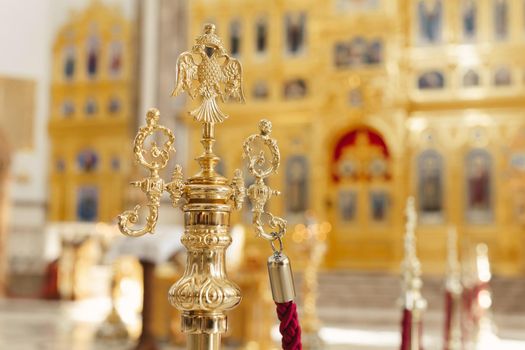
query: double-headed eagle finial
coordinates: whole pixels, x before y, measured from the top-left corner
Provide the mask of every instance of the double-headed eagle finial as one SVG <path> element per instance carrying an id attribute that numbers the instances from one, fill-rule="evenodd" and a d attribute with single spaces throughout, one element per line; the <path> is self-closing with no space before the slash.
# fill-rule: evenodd
<path id="1" fill-rule="evenodd" d="M 200 96 L 202 100 L 200 106 L 190 112 L 196 121 L 213 124 L 222 122 L 229 116 L 220 110 L 216 100 L 219 96 L 223 102 L 233 100 L 239 102 L 245 101 L 242 85 L 242 67 L 239 61 L 227 54 L 220 38 L 215 33 L 215 24 L 206 24 L 202 35 L 198 36 L 192 49 L 181 54 L 177 62 L 177 68 L 176 85 L 171 95 L 176 96 L 185 90 L 192 99 Z"/>

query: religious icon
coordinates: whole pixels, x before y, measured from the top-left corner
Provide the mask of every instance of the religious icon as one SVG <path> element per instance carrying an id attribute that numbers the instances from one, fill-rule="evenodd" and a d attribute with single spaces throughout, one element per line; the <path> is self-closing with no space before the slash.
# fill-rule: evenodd
<path id="1" fill-rule="evenodd" d="M 462 5 L 462 15 L 463 37 L 467 40 L 471 40 L 475 38 L 477 33 L 477 6 L 475 0 L 463 0 Z"/>
<path id="2" fill-rule="evenodd" d="M 383 44 L 381 40 L 377 39 L 370 42 L 367 50 L 365 62 L 370 65 L 373 65 L 382 63 L 383 59 Z"/>
<path id="3" fill-rule="evenodd" d="M 74 75 L 75 71 L 75 51 L 74 47 L 70 46 L 65 48 L 64 57 L 64 75 L 66 79 L 72 79 Z"/>
<path id="4" fill-rule="evenodd" d="M 519 171 L 524 172 L 525 172 L 525 151 L 517 151 L 519 152 L 514 152 L 510 157 L 510 163 L 511 167 Z"/>
<path id="5" fill-rule="evenodd" d="M 356 160 L 352 157 L 346 157 L 344 154 L 337 163 L 335 168 L 335 172 L 340 179 L 346 180 L 350 180 L 356 178 L 358 174 L 358 165 Z M 346 149 L 345 152 L 346 154 Z"/>
<path id="6" fill-rule="evenodd" d="M 307 93 L 307 87 L 306 82 L 302 79 L 294 79 L 286 82 L 284 88 L 284 95 L 285 99 L 299 99 L 305 97 Z"/>
<path id="7" fill-rule="evenodd" d="M 108 112 L 111 114 L 115 114 L 121 111 L 121 104 L 120 100 L 116 97 L 114 97 L 110 99 L 108 105 Z"/>
<path id="8" fill-rule="evenodd" d="M 299 12 L 297 13 L 288 13 L 285 17 L 285 34 L 286 52 L 295 55 L 302 53 L 305 49 L 306 43 L 306 14 L 303 12 Z"/>
<path id="9" fill-rule="evenodd" d="M 286 189 L 287 193 L 286 197 L 287 199 L 286 204 L 288 212 L 293 213 L 304 213 L 308 208 L 308 187 L 309 185 L 308 180 L 309 174 L 308 161 L 306 157 L 298 155 L 299 156 L 292 156 L 287 160 L 286 171 Z"/>
<path id="10" fill-rule="evenodd" d="M 442 0 L 419 0 L 417 10 L 419 41 L 423 43 L 438 43 L 441 41 L 442 31 L 443 12 L 442 7 Z"/>
<path id="11" fill-rule="evenodd" d="M 122 64 L 122 43 L 120 42 L 113 42 L 110 46 L 110 50 L 109 69 L 110 75 L 115 76 L 117 76 L 120 72 Z"/>
<path id="12" fill-rule="evenodd" d="M 241 24 L 239 20 L 235 20 L 230 23 L 230 52 L 232 56 L 236 56 L 240 54 L 241 38 Z"/>
<path id="13" fill-rule="evenodd" d="M 500 67 L 495 71 L 494 75 L 494 79 L 493 81 L 494 85 L 499 87 L 504 86 L 510 86 L 512 83 L 512 79 L 510 70 L 506 67 Z"/>
<path id="14" fill-rule="evenodd" d="M 508 159 L 509 165 L 506 178 L 506 184 L 512 193 L 514 212 L 516 220 L 520 225 L 525 226 L 525 145 L 525 128 L 521 127 L 516 133 L 509 146 Z"/>
<path id="15" fill-rule="evenodd" d="M 82 221 L 86 221 L 91 222 L 96 220 L 98 215 L 98 200 L 99 202 L 98 190 L 96 187 L 90 186 L 86 186 L 78 189 L 77 196 L 77 204 L 76 208 L 77 216 L 77 220 Z"/>
<path id="16" fill-rule="evenodd" d="M 368 167 L 368 172 L 371 178 L 384 178 L 388 173 L 388 164 L 386 159 L 383 154 L 378 154 L 370 160 Z"/>
<path id="17" fill-rule="evenodd" d="M 89 116 L 91 116 L 97 113 L 98 109 L 96 101 L 92 98 L 88 98 L 85 105 L 85 114 Z"/>
<path id="18" fill-rule="evenodd" d="M 469 152 L 466 157 L 465 163 L 467 190 L 467 217 L 472 222 L 486 221 L 491 219 L 492 212 L 491 175 L 492 160 L 490 155 L 486 150 L 480 149 L 476 149 Z"/>
<path id="19" fill-rule="evenodd" d="M 75 107 L 73 102 L 69 100 L 67 100 L 63 102 L 61 110 L 62 115 L 67 118 L 71 117 L 74 113 L 75 111 Z"/>
<path id="20" fill-rule="evenodd" d="M 56 171 L 61 173 L 65 171 L 65 167 L 66 167 L 64 159 L 60 158 L 56 160 L 55 165 Z"/>
<path id="21" fill-rule="evenodd" d="M 112 170 L 116 171 L 120 170 L 120 158 L 117 156 L 113 156 L 111 159 L 111 163 L 110 165 Z"/>
<path id="22" fill-rule="evenodd" d="M 371 190 L 369 194 L 370 211 L 372 220 L 378 222 L 385 221 L 387 217 L 387 212 L 389 200 L 388 193 L 383 190 Z"/>
<path id="23" fill-rule="evenodd" d="M 444 88 L 445 80 L 443 73 L 439 71 L 427 71 L 419 76 L 418 81 L 418 88 L 421 90 L 436 90 Z"/>
<path id="24" fill-rule="evenodd" d="M 348 95 L 348 101 L 349 105 L 355 108 L 361 107 L 363 104 L 363 99 L 362 92 L 360 88 L 353 88 L 355 89 L 351 89 Z"/>
<path id="25" fill-rule="evenodd" d="M 350 45 L 346 42 L 339 42 L 334 45 L 334 65 L 339 68 L 344 67 L 346 67 L 350 65 Z"/>
<path id="26" fill-rule="evenodd" d="M 480 77 L 478 73 L 474 70 L 473 69 L 469 69 L 463 76 L 462 83 L 463 87 L 469 88 L 470 87 L 476 87 L 480 85 Z"/>
<path id="27" fill-rule="evenodd" d="M 352 190 L 345 190 L 339 190 L 338 206 L 339 210 L 339 214 L 341 221 L 345 222 L 349 222 L 354 221 L 356 217 L 357 207 L 357 195 L 356 191 Z"/>
<path id="28" fill-rule="evenodd" d="M 334 65 L 339 68 L 360 66 L 365 65 L 376 65 L 383 62 L 383 42 L 379 39 L 368 40 L 362 37 L 356 37 L 348 42 L 344 41 L 338 42 L 334 45 Z"/>
<path id="29" fill-rule="evenodd" d="M 494 31 L 494 35 L 497 40 L 505 40 L 508 35 L 508 24 L 509 26 L 508 19 L 509 16 L 508 11 L 508 0 L 493 0 L 493 11 Z"/>
<path id="30" fill-rule="evenodd" d="M 269 91 L 267 83 L 264 81 L 257 81 L 254 86 L 253 91 L 253 97 L 256 99 L 266 99 L 269 95 Z"/>
<path id="31" fill-rule="evenodd" d="M 87 72 L 89 77 L 93 77 L 97 74 L 100 44 L 100 39 L 96 36 L 92 36 L 88 39 L 87 48 Z"/>
<path id="32" fill-rule="evenodd" d="M 380 2 L 379 0 L 337 0 L 335 6 L 337 13 L 344 12 L 352 13 L 359 12 L 363 12 L 372 11 L 378 9 Z"/>
<path id="33" fill-rule="evenodd" d="M 98 163 L 98 155 L 92 150 L 88 149 L 80 152 L 77 156 L 77 163 L 80 170 L 84 172 L 90 172 L 97 169 Z"/>
<path id="34" fill-rule="evenodd" d="M 523 189 L 517 189 L 514 193 L 514 214 L 517 222 L 521 224 L 521 225 L 525 225 L 525 190 Z"/>
<path id="35" fill-rule="evenodd" d="M 257 53 L 261 54 L 265 52 L 266 52 L 267 44 L 267 37 L 268 33 L 267 22 L 266 18 L 260 18 L 256 23 L 256 28 L 255 32 L 256 36 L 256 49 Z"/>
<path id="36" fill-rule="evenodd" d="M 441 215 L 443 208 L 443 158 L 436 150 L 425 150 L 417 157 L 417 172 L 418 190 L 419 208 L 422 214 L 422 219 L 431 216 L 437 216 Z"/>
<path id="37" fill-rule="evenodd" d="M 357 37 L 352 39 L 349 46 L 349 50 L 348 65 L 353 66 L 358 66 L 362 65 L 366 63 L 366 58 L 368 51 L 368 42 L 362 37 Z"/>

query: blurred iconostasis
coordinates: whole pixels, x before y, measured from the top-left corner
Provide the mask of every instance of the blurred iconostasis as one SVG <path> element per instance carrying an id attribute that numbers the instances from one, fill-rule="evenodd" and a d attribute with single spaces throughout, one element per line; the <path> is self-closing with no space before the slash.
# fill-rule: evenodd
<path id="1" fill-rule="evenodd" d="M 243 63 L 246 104 L 224 107 L 231 117 L 217 128 L 219 171 L 229 177 L 242 165 L 241 145 L 261 117 L 270 119 L 282 153 L 282 169 L 271 185 L 283 192 L 272 204 L 273 211 L 286 217 L 291 228 L 286 243 L 300 270 L 306 266 L 310 256 L 303 243 L 312 237 L 311 224 L 314 219 L 318 243 L 327 246 L 321 268 L 397 273 L 403 256 L 404 208 L 407 196 L 416 196 L 418 251 L 424 274 L 443 274 L 446 268 L 448 227 L 457 227 L 460 255 L 466 256 L 477 243 L 487 244 L 494 273 L 507 276 L 523 275 L 525 261 L 525 2 L 516 0 L 473 1 L 419 0 L 296 0 L 284 1 L 194 0 L 190 1 L 86 0 L 0 0 L 0 152 L 0 286 L 12 295 L 51 296 L 73 299 L 98 293 L 81 279 L 102 263 L 110 265 L 120 238 L 113 225 L 118 214 L 144 198 L 127 184 L 143 176 L 132 159 L 132 140 L 149 107 L 160 108 L 162 123 L 175 131 L 177 152 L 172 164 L 181 163 L 191 172 L 195 171 L 200 132 L 185 111 L 193 102 L 170 96 L 175 79 L 175 64 L 179 53 L 189 48 L 205 22 L 213 22 L 230 53 Z M 243 257 L 233 269 L 253 297 L 264 298 L 253 279 L 266 256 L 248 228 L 241 236 Z M 169 286 L 180 271 L 180 245 L 165 256 L 174 270 L 159 270 L 156 284 Z M 181 218 L 165 205 L 158 218 L 165 229 L 181 234 Z M 124 264 L 116 275 L 125 280 L 141 267 Z M 250 208 L 236 215 L 235 222 L 250 224 Z"/>

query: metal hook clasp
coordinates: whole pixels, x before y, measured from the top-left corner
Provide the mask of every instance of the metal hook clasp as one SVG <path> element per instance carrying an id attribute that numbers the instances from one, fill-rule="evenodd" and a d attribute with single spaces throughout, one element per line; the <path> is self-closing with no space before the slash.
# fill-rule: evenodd
<path id="1" fill-rule="evenodd" d="M 277 238 L 271 241 L 271 247 L 274 254 L 275 255 L 281 255 L 284 249 L 283 240 L 282 242 L 282 237 L 277 237 Z M 278 243 L 278 248 L 276 248 L 275 244 L 276 240 Z"/>

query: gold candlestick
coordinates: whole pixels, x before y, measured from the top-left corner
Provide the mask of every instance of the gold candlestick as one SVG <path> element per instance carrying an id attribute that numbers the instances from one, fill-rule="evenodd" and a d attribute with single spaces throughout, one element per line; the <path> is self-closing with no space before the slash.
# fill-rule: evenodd
<path id="1" fill-rule="evenodd" d="M 240 304 L 241 294 L 239 287 L 227 277 L 225 265 L 225 252 L 232 240 L 229 232 L 231 211 L 240 209 L 247 194 L 253 204 L 253 223 L 257 234 L 271 241 L 275 252 L 268 264 L 274 299 L 280 303 L 291 300 L 295 294 L 289 261 L 282 253 L 282 237 L 285 232 L 286 221 L 265 211 L 265 203 L 280 192 L 272 190 L 265 184 L 264 179 L 274 173 L 279 165 L 280 157 L 276 141 L 270 137 L 271 123 L 265 119 L 259 123 L 260 133 L 250 136 L 243 145 L 243 156 L 249 160 L 249 170 L 257 181 L 246 191 L 240 169 L 235 171 L 233 179 L 229 181 L 214 170 L 220 159 L 214 153 L 215 125 L 223 122 L 228 116 L 220 110 L 216 100 L 244 102 L 242 87 L 242 70 L 240 62 L 228 55 L 212 24 L 206 24 L 202 35 L 198 36 L 191 50 L 180 55 L 178 60 L 176 85 L 172 95 L 187 92 L 189 96 L 200 100 L 199 106 L 190 112 L 194 119 L 202 124 L 202 145 L 205 151 L 196 159 L 201 168 L 197 174 L 185 181 L 180 165 L 175 166 L 170 182 L 164 182 L 159 173 L 168 163 L 175 139 L 172 132 L 159 124 L 160 112 L 154 108 L 147 112 L 147 125 L 140 129 L 134 141 L 134 151 L 137 161 L 149 171 L 150 175 L 141 181 L 131 183 L 146 193 L 148 213 L 143 227 L 136 229 L 131 227 L 139 221 L 139 205 L 119 216 L 119 228 L 126 235 L 135 237 L 153 232 L 156 226 L 161 195 L 168 191 L 174 207 L 180 207 L 184 213 L 185 231 L 181 241 L 188 250 L 185 272 L 179 281 L 169 289 L 170 303 L 182 312 L 182 331 L 187 334 L 187 349 L 208 350 L 220 349 L 221 336 L 227 329 L 226 312 Z M 162 134 L 166 139 L 160 147 L 154 140 L 147 148 L 146 140 L 156 134 Z M 259 143 L 270 150 L 271 159 L 265 159 L 264 154 L 257 153 L 254 143 Z M 268 225 L 278 232 L 266 233 L 263 228 L 263 219 L 269 218 Z M 263 168 L 268 162 L 270 167 Z"/>

